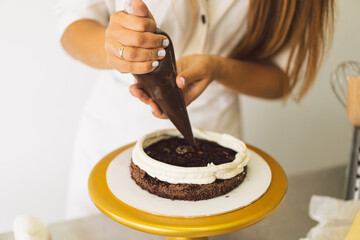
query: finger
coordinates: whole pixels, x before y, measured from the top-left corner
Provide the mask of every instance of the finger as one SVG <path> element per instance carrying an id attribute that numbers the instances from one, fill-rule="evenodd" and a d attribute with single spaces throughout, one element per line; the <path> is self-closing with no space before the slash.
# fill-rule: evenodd
<path id="1" fill-rule="evenodd" d="M 135 16 L 144 17 L 150 17 L 152 16 L 148 8 L 144 2 L 140 0 L 135 0 L 132 7 L 133 8 L 133 12 Z"/>
<path id="2" fill-rule="evenodd" d="M 159 114 L 153 112 L 153 115 L 158 118 L 161 119 L 168 119 L 167 115 L 163 113 Z"/>
<path id="3" fill-rule="evenodd" d="M 178 87 L 182 89 L 183 88 L 185 87 L 186 81 L 184 77 L 182 76 L 180 76 L 176 78 L 176 83 Z"/>
<path id="4" fill-rule="evenodd" d="M 146 104 L 149 104 L 151 100 L 151 99 L 147 93 L 141 88 L 139 84 L 132 84 L 129 88 L 130 93 L 135 97 L 139 99 L 141 101 Z"/>
<path id="5" fill-rule="evenodd" d="M 150 108 L 154 116 L 163 119 L 167 119 L 167 118 L 166 114 L 163 113 L 157 105 L 149 96 L 140 86 L 139 84 L 132 84 L 129 88 L 130 93 L 135 97 L 136 97 L 144 103 L 149 105 Z"/>
<path id="6" fill-rule="evenodd" d="M 169 41 L 166 36 L 160 34 L 156 34 L 149 32 L 140 32 L 129 30 L 125 28 L 121 27 L 117 28 L 119 29 L 111 31 L 109 34 L 112 34 L 112 37 L 116 39 L 123 45 L 135 47 L 148 48 L 160 48 L 167 47 L 169 43 Z"/>
<path id="7" fill-rule="evenodd" d="M 121 12 L 115 13 L 117 15 L 113 17 L 113 21 L 114 23 L 123 27 L 130 30 L 144 32 L 155 32 L 156 30 L 156 23 L 153 19 L 149 18 L 139 17 L 134 15 L 130 15 L 123 12 L 124 11 L 119 11 Z"/>
<path id="8" fill-rule="evenodd" d="M 168 117 L 167 118 L 166 114 L 163 113 L 158 106 L 152 99 L 149 104 L 150 107 L 154 116 L 161 119 L 167 119 Z"/>
<path id="9" fill-rule="evenodd" d="M 117 56 L 112 55 L 108 57 L 108 64 L 114 68 L 118 71 L 122 73 L 144 74 L 151 72 L 156 69 L 160 62 L 156 61 L 136 62 L 132 62 L 121 59 Z"/>
<path id="10" fill-rule="evenodd" d="M 151 61 L 160 60 L 164 58 L 166 54 L 166 53 L 165 49 L 161 48 L 154 49 L 138 48 L 127 46 L 123 48 L 122 55 L 123 59 L 129 61 L 136 62 L 134 61 L 140 62 Z M 108 47 L 108 51 L 112 54 L 116 56 L 120 56 L 119 52 L 122 47 L 123 46 L 119 43 L 115 43 Z"/>
<path id="11" fill-rule="evenodd" d="M 188 85 L 184 88 L 182 90 L 186 106 L 187 106 L 199 96 L 200 96 L 203 91 L 205 90 L 209 83 L 209 82 L 205 80 L 200 80 L 202 81 L 198 81 L 191 83 L 193 84 Z"/>
<path id="12" fill-rule="evenodd" d="M 176 79 L 177 86 L 180 88 L 183 88 L 187 85 L 189 85 L 194 82 L 207 77 L 207 70 L 203 67 L 191 67 L 190 65 L 190 67 L 183 71 L 184 72 L 179 73 Z"/>

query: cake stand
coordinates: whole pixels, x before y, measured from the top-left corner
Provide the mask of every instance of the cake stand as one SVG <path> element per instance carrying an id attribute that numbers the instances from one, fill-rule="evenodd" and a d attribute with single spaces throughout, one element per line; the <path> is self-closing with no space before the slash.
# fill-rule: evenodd
<path id="1" fill-rule="evenodd" d="M 126 204 L 117 198 L 111 191 L 107 183 L 106 174 L 109 165 L 118 155 L 135 145 L 134 143 L 122 147 L 112 152 L 99 161 L 92 171 L 89 178 L 89 192 L 92 200 L 96 207 L 108 217 L 124 225 L 137 230 L 152 234 L 166 236 L 167 240 L 205 239 L 209 236 L 219 235 L 242 229 L 256 223 L 270 215 L 279 207 L 283 200 L 287 189 L 287 178 L 283 169 L 273 158 L 261 150 L 248 144 L 249 149 L 255 152 L 263 158 L 269 166 L 272 174 L 271 182 L 267 190 L 258 200 L 247 206 L 237 210 L 219 215 L 191 218 L 162 216 L 139 210 Z"/>

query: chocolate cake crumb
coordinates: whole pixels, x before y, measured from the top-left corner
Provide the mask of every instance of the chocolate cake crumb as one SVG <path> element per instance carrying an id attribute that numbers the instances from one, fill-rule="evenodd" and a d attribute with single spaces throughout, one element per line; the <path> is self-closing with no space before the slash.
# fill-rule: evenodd
<path id="1" fill-rule="evenodd" d="M 161 140 L 145 148 L 144 150 L 147 155 L 156 160 L 169 164 L 177 166 L 188 167 L 202 167 L 206 166 L 211 163 L 218 165 L 230 162 L 235 159 L 236 152 L 231 149 L 221 146 L 215 142 L 205 140 L 196 138 L 197 146 L 195 150 L 190 146 L 187 143 L 184 139 L 176 137 Z"/>

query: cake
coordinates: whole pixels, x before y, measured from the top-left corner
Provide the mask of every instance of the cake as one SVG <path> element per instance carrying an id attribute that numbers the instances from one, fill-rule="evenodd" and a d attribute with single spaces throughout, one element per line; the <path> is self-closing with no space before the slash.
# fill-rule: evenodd
<path id="1" fill-rule="evenodd" d="M 133 150 L 130 166 L 130 170 L 131 176 L 135 183 L 145 190 L 160 197 L 176 200 L 196 201 L 209 199 L 223 195 L 228 193 L 240 185 L 246 177 L 247 169 L 247 165 L 250 159 L 250 155 L 245 144 L 240 140 L 226 134 L 222 134 L 199 129 L 192 129 L 197 142 L 197 146 L 195 150 L 187 144 L 176 129 L 169 129 L 154 132 L 143 136 L 136 144 Z"/>

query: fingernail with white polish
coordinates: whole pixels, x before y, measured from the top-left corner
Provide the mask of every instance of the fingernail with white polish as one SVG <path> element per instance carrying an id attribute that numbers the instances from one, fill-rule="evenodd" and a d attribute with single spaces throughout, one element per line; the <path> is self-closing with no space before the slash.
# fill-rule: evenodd
<path id="1" fill-rule="evenodd" d="M 163 42 L 163 46 L 166 47 L 169 45 L 169 39 L 164 39 Z"/>
<path id="2" fill-rule="evenodd" d="M 153 111 L 154 113 L 154 110 L 151 105 L 148 105 L 152 113 Z"/>
<path id="3" fill-rule="evenodd" d="M 185 85 L 185 81 L 184 77 L 181 76 L 180 79 L 183 84 L 184 87 Z"/>
<path id="4" fill-rule="evenodd" d="M 159 62 L 158 61 L 154 61 L 152 64 L 153 69 L 154 68 L 158 66 L 159 64 Z"/>
<path id="5" fill-rule="evenodd" d="M 158 56 L 160 57 L 164 57 L 166 55 L 166 51 L 163 49 L 158 51 Z"/>

